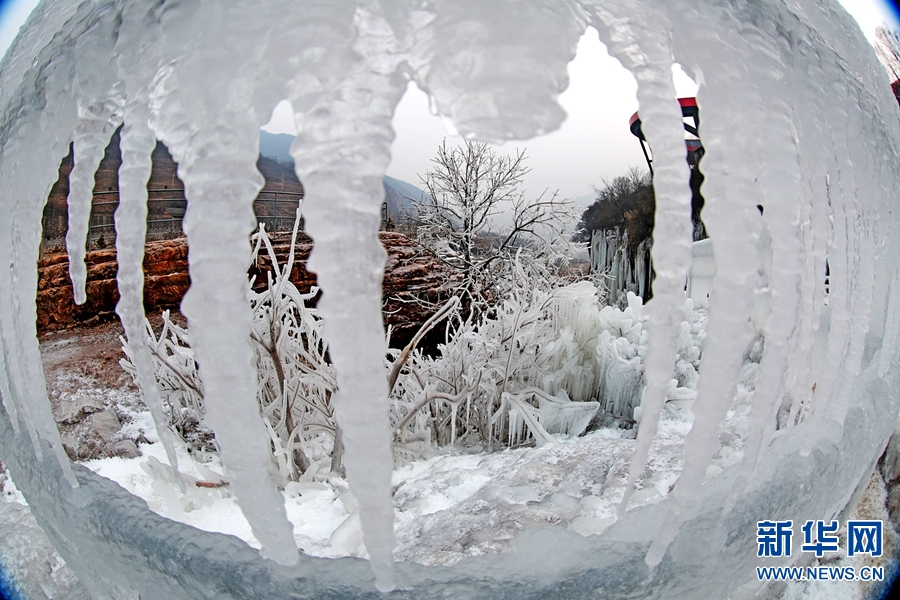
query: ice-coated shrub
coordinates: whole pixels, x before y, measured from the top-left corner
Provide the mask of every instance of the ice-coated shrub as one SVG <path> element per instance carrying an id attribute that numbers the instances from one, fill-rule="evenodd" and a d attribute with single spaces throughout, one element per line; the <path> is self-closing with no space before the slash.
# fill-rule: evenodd
<path id="1" fill-rule="evenodd" d="M 528 262 L 517 259 L 511 268 L 507 297 L 490 310 L 462 317 L 457 298 L 439 312 L 454 315 L 438 357 L 428 357 L 416 349 L 394 354 L 392 421 L 395 431 L 395 454 L 402 460 L 420 457 L 433 448 L 454 445 L 491 450 L 520 445 L 553 443 L 558 436 L 581 436 L 599 415 L 604 422 L 634 423 L 639 418 L 648 334 L 644 326 L 641 298 L 629 292 L 625 309 L 602 305 L 596 286 L 587 280 L 556 287 L 552 278 L 534 277 Z M 332 456 L 332 469 L 339 470 L 341 457 L 331 399 L 337 387 L 335 371 L 328 358 L 320 316 L 305 304 L 317 291 L 302 295 L 288 279 L 294 261 L 293 246 L 285 264 L 280 265 L 263 226 L 254 237 L 253 261 L 264 247 L 273 262 L 265 289 L 248 295 L 254 319 L 251 339 L 257 371 L 257 399 L 271 442 L 273 463 L 282 483 L 295 480 L 316 460 Z M 203 389 L 187 330 L 173 323 L 167 311 L 158 336 L 147 321 L 147 331 L 157 379 L 171 427 L 196 451 L 214 450 L 214 437 L 203 421 Z M 674 374 L 666 394 L 670 400 L 689 401 L 694 399 L 704 335 L 702 324 L 687 299 Z M 129 359 L 121 361 L 126 370 L 135 375 L 126 344 L 122 344 Z"/>
<path id="2" fill-rule="evenodd" d="M 337 388 L 335 371 L 327 356 L 327 345 L 322 335 L 322 321 L 315 309 L 306 307 L 306 301 L 311 299 L 319 292 L 316 288 L 302 295 L 288 279 L 294 262 L 294 250 L 299 220 L 294 225 L 289 256 L 283 266 L 279 266 L 274 250 L 262 224 L 256 236 L 252 260 L 264 244 L 273 264 L 273 271 L 267 272 L 268 284 L 262 292 L 250 291 L 250 303 L 253 313 L 252 336 L 258 383 L 257 398 L 275 451 L 274 455 L 283 480 L 294 480 L 310 466 L 310 458 L 324 457 L 332 454 L 336 438 L 336 427 L 330 400 Z"/>
<path id="3" fill-rule="evenodd" d="M 706 337 L 705 325 L 707 313 L 693 310 L 693 301 L 689 298 L 685 300 L 684 315 L 678 340 L 678 351 L 673 378 L 667 390 L 667 398 L 671 401 L 693 401 L 697 395 L 696 391 L 699 380 L 699 368 Z"/>
<path id="4" fill-rule="evenodd" d="M 213 431 L 203 423 L 204 405 L 202 383 L 199 378 L 188 331 L 172 321 L 170 313 L 167 309 L 162 314 L 162 329 L 157 337 L 149 321 L 145 319 L 148 346 L 152 355 L 156 381 L 160 392 L 164 410 L 170 426 L 186 443 L 190 451 L 197 453 L 215 450 Z M 126 358 L 120 360 L 120 365 L 137 381 L 137 371 L 134 365 L 131 349 L 124 338 L 120 336 L 123 352 Z"/>
<path id="5" fill-rule="evenodd" d="M 321 333 L 321 320 L 315 310 L 307 307 L 305 301 L 315 296 L 317 289 L 302 295 L 288 279 L 294 260 L 293 249 L 297 230 L 295 225 L 290 254 L 285 264 L 280 266 L 263 225 L 254 237 L 253 261 L 264 245 L 272 261 L 273 271 L 268 273 L 268 284 L 262 292 L 250 291 L 249 301 L 253 314 L 252 344 L 257 371 L 257 398 L 264 423 L 270 437 L 274 463 L 282 483 L 297 479 L 310 465 L 312 460 L 331 455 L 335 440 L 335 427 L 331 399 L 336 387 L 335 371 L 327 358 L 327 348 Z M 199 449 L 211 446 L 212 436 L 203 424 L 203 388 L 198 373 L 188 331 L 172 323 L 169 313 L 164 312 L 162 330 L 157 337 L 147 321 L 148 341 L 154 360 L 156 377 L 172 428 L 192 447 Z M 122 343 L 128 359 L 120 361 L 127 371 L 135 376 L 127 345 Z"/>
<path id="6" fill-rule="evenodd" d="M 415 352 L 394 387 L 393 404 L 396 440 L 410 451 L 426 442 L 440 446 L 455 445 L 493 449 L 524 444 L 553 442 L 554 434 L 576 436 L 583 433 L 596 414 L 629 424 L 638 413 L 644 385 L 644 362 L 648 341 L 640 297 L 629 293 L 625 310 L 600 304 L 594 284 L 584 281 L 557 288 L 537 283 L 520 270 L 509 294 L 491 313 L 461 321 L 448 328 L 447 340 L 435 358 Z M 696 396 L 697 374 L 704 338 L 702 323 L 687 300 L 674 373 L 667 392 L 669 400 L 691 400 Z"/>

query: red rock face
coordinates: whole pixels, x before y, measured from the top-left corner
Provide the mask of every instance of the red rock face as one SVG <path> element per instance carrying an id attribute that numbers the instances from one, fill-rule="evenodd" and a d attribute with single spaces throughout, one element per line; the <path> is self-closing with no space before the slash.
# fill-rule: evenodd
<path id="1" fill-rule="evenodd" d="M 87 259 L 87 303 L 75 306 L 68 271 L 68 259 L 63 249 L 63 239 L 67 230 L 67 201 L 70 174 L 74 161 L 72 149 L 61 162 L 58 180 L 52 189 L 45 207 L 43 222 L 46 253 L 39 262 L 39 287 L 37 297 L 38 331 L 61 329 L 115 319 L 115 307 L 119 297 L 116 280 L 117 264 L 114 243 L 113 215 L 118 202 L 118 174 L 121 158 L 118 130 L 112 137 L 96 173 Z M 144 306 L 148 313 L 169 308 L 177 309 L 190 284 L 187 262 L 187 245 L 184 237 L 169 238 L 180 233 L 180 221 L 185 209 L 184 187 L 177 175 L 177 165 L 164 145 L 158 143 L 152 155 L 152 170 L 148 185 L 148 241 L 145 248 L 144 271 Z M 381 240 L 388 253 L 384 283 L 385 323 L 392 326 L 392 346 L 403 346 L 436 309 L 428 305 L 447 300 L 455 284 L 443 264 L 403 235 L 382 232 Z M 266 181 L 253 206 L 259 219 L 265 223 L 267 231 L 290 229 L 303 189 L 291 166 L 261 156 L 256 166 Z M 312 247 L 312 240 L 301 234 L 291 279 L 301 292 L 307 292 L 316 282 L 316 276 L 305 269 Z M 265 271 L 272 268 L 265 252 L 251 272 L 258 288 L 266 284 Z M 290 240 L 280 233 L 274 243 L 279 262 L 286 261 Z"/>
<path id="2" fill-rule="evenodd" d="M 115 318 L 114 310 L 119 298 L 116 279 L 118 265 L 114 248 L 88 251 L 86 258 L 87 270 L 87 302 L 80 306 L 75 305 L 69 273 L 68 256 L 64 253 L 49 254 L 38 263 L 39 277 L 37 299 L 37 324 L 39 332 L 65 328 L 77 325 L 86 325 Z M 187 267 L 187 246 L 184 238 L 152 242 L 146 245 L 143 267 L 145 275 L 144 300 L 147 310 L 177 308 L 190 283 Z"/>
<path id="3" fill-rule="evenodd" d="M 401 234 L 382 232 L 379 237 L 388 254 L 383 285 L 383 304 L 386 324 L 392 327 L 392 347 L 401 347 L 409 341 L 421 325 L 437 308 L 428 305 L 439 303 L 448 299 L 457 283 L 443 264 L 432 255 Z M 87 258 L 87 302 L 80 306 L 75 305 L 68 272 L 69 264 L 65 252 L 46 255 L 39 263 L 39 281 L 37 297 L 37 323 L 39 332 L 93 324 L 115 318 L 115 306 L 119 298 L 116 281 L 117 265 L 115 248 L 88 251 Z M 188 269 L 186 239 L 181 238 L 146 243 L 144 265 L 144 306 L 147 313 L 168 308 L 177 309 L 190 284 Z M 316 283 L 316 276 L 305 268 L 313 244 L 308 237 L 302 236 L 295 249 L 295 263 L 289 278 L 301 292 L 308 292 Z M 261 256 L 248 275 L 255 276 L 255 288 L 265 287 L 267 271 L 272 269 L 268 256 Z M 279 262 L 285 261 L 289 251 L 289 240 L 277 239 L 273 244 Z"/>

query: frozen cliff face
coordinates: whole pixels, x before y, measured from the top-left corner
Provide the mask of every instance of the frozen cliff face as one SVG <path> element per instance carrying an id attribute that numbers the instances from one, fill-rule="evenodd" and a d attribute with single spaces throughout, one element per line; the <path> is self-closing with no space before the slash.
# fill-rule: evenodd
<path id="1" fill-rule="evenodd" d="M 0 452 L 44 529 L 95 597 L 266 597 L 350 598 L 377 595 L 372 583 L 401 597 L 525 598 L 557 593 L 570 597 L 723 597 L 754 577 L 757 519 L 829 519 L 845 507 L 891 433 L 900 395 L 895 349 L 900 318 L 895 239 L 900 119 L 874 52 L 843 10 L 831 1 L 722 3 L 711 0 L 544 0 L 330 1 L 231 3 L 49 0 L 40 5 L 0 66 L 0 334 L 2 338 Z M 433 107 L 465 135 L 490 140 L 523 139 L 558 127 L 564 115 L 554 99 L 567 86 L 566 69 L 579 37 L 589 24 L 636 79 L 644 130 L 654 149 L 657 199 L 654 299 L 645 309 L 649 342 L 641 426 L 629 476 L 636 481 L 646 463 L 678 347 L 691 239 L 690 198 L 682 125 L 671 74 L 676 60 L 700 83 L 706 172 L 704 221 L 715 244 L 707 343 L 684 470 L 672 494 L 658 505 L 625 512 L 602 535 L 587 538 L 551 528 L 522 533 L 511 552 L 438 568 L 392 562 L 391 458 L 380 312 L 383 251 L 376 238 L 394 109 L 410 77 L 431 96 Z M 41 209 L 71 140 L 85 179 L 110 133 L 124 121 L 123 162 L 132 213 L 116 219 L 122 262 L 123 314 L 132 323 L 140 286 L 141 186 L 154 135 L 170 148 L 186 188 L 192 288 L 184 303 L 207 396 L 207 407 L 236 496 L 262 547 L 262 555 L 234 538 L 204 533 L 150 514 L 142 502 L 66 460 L 50 413 L 35 338 L 35 297 Z M 291 100 L 300 134 L 291 152 L 308 193 L 303 215 L 316 244 L 310 263 L 324 292 L 321 309 L 341 391 L 335 408 L 345 436 L 347 474 L 357 499 L 370 561 L 317 559 L 298 555 L 280 496 L 266 473 L 266 437 L 256 408 L 250 359 L 246 272 L 253 199 L 264 181 L 256 169 L 259 127 L 282 98 Z M 770 292 L 765 347 L 743 463 L 703 483 L 754 329 L 749 322 L 755 294 Z M 72 183 L 69 245 L 76 296 L 83 295 L 84 194 Z M 772 268 L 761 273 L 757 239 L 765 226 L 771 238 Z M 784 406 L 789 416 L 776 432 L 776 414 Z M 145 398 L 156 397 L 145 377 Z"/>

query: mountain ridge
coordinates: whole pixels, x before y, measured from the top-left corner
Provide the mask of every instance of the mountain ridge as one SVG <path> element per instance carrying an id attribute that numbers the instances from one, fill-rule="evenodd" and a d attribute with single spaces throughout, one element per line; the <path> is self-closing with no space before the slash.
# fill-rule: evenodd
<path id="1" fill-rule="evenodd" d="M 385 175 L 383 179 L 388 216 L 393 219 L 395 223 L 399 222 L 403 215 L 415 212 L 414 201 L 428 197 L 428 194 L 414 184 Z M 260 154 L 282 164 L 293 165 L 293 158 L 290 154 L 290 148 L 295 136 L 283 133 L 277 134 L 260 130 Z"/>

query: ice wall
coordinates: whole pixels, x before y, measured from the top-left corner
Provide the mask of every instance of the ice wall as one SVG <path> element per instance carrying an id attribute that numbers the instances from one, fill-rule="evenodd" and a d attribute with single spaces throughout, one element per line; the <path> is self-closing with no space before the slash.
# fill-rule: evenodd
<path id="1" fill-rule="evenodd" d="M 754 577 L 756 520 L 826 518 L 839 514 L 881 451 L 898 412 L 897 323 L 897 249 L 884 241 L 895 238 L 900 118 L 875 54 L 843 10 L 830 0 L 723 4 L 712 0 L 547 0 L 331 1 L 235 3 L 47 0 L 38 7 L 0 67 L 0 336 L 2 340 L 0 452 L 41 525 L 94 596 L 160 598 L 263 597 L 344 598 L 377 596 L 367 561 L 315 559 L 297 554 L 276 486 L 265 473 L 266 447 L 253 395 L 246 282 L 252 200 L 260 186 L 257 129 L 280 99 L 290 98 L 301 134 L 292 152 L 309 197 L 304 209 L 324 296 L 322 310 L 341 387 L 336 412 L 346 436 L 348 477 L 360 502 L 365 539 L 379 588 L 401 599 L 433 594 L 464 598 L 723 597 Z M 707 350 L 683 474 L 671 496 L 658 505 L 627 512 L 601 536 L 586 538 L 552 528 L 523 533 L 511 553 L 467 560 L 450 569 L 391 563 L 390 446 L 379 321 L 382 254 L 375 241 L 383 170 L 388 158 L 391 116 L 409 77 L 431 95 L 432 105 L 464 134 L 491 140 L 527 137 L 556 128 L 564 116 L 554 99 L 566 87 L 566 65 L 587 25 L 596 27 L 611 53 L 636 76 L 645 132 L 654 150 L 657 200 L 654 299 L 646 308 L 650 341 L 642 421 L 630 475 L 636 481 L 646 461 L 676 352 L 692 235 L 682 124 L 671 78 L 671 62 L 678 61 L 701 85 L 698 97 L 704 116 L 706 225 L 714 246 L 715 275 L 710 292 Z M 209 412 L 236 495 L 268 559 L 233 538 L 200 532 L 159 518 L 115 485 L 67 462 L 46 399 L 35 334 L 36 269 L 41 210 L 69 142 L 76 140 L 75 161 L 89 165 L 106 131 L 122 120 L 136 135 L 129 164 L 138 170 L 145 126 L 172 150 L 186 185 L 192 287 L 184 306 L 195 341 Z M 744 462 L 703 483 L 739 373 L 741 356 L 755 333 L 749 322 L 755 294 L 770 291 L 766 346 Z M 772 267 L 762 277 L 758 237 L 765 227 L 771 237 Z M 75 228 L 69 239 L 76 288 L 82 234 Z M 784 404 L 793 418 L 776 433 L 775 413 Z M 826 303 L 825 260 L 831 269 Z"/>

